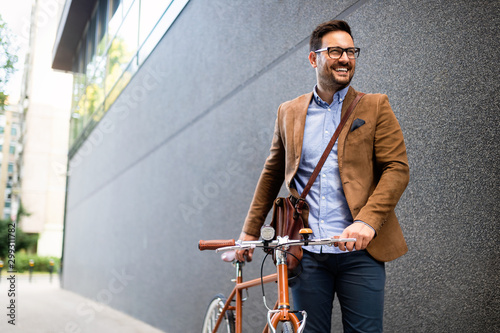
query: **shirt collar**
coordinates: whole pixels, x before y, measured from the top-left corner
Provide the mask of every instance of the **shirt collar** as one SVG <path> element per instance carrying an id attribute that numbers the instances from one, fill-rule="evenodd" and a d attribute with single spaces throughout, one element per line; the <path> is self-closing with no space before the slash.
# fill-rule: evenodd
<path id="1" fill-rule="evenodd" d="M 346 87 L 338 91 L 334 94 L 332 104 L 337 103 L 342 103 L 344 100 L 346 95 L 349 88 L 349 86 Z M 315 86 L 313 90 L 313 96 L 316 103 L 320 106 L 330 106 L 326 102 L 321 99 L 317 93 L 317 86 Z"/>

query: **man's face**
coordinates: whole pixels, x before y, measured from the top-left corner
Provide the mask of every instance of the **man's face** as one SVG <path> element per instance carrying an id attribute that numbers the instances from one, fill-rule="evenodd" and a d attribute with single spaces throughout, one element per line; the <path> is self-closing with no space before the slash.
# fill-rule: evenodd
<path id="1" fill-rule="evenodd" d="M 356 59 L 349 59 L 345 51 L 339 59 L 332 59 L 328 56 L 328 52 L 324 51 L 316 54 L 312 53 L 312 59 L 310 55 L 310 59 L 312 66 L 316 68 L 318 84 L 326 88 L 328 87 L 337 90 L 344 88 L 349 84 L 353 77 L 355 70 Z M 353 40 L 349 34 L 343 31 L 333 31 L 323 36 L 322 41 L 322 48 L 330 47 L 353 48 L 354 44 Z"/>

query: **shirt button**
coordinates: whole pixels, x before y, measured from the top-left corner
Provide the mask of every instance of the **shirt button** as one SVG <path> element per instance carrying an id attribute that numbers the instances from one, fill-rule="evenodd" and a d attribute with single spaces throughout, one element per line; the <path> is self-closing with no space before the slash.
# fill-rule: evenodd
<path id="1" fill-rule="evenodd" d="M 325 198 L 325 196 L 322 196 L 323 201 Z"/>
<path id="2" fill-rule="evenodd" d="M 324 223 L 324 220 L 319 221 L 322 223 Z"/>
<path id="3" fill-rule="evenodd" d="M 330 107 L 329 109 L 328 107 L 328 111 L 331 111 Z"/>
<path id="4" fill-rule="evenodd" d="M 324 174 L 322 174 L 322 177 L 326 177 L 326 175 Z"/>

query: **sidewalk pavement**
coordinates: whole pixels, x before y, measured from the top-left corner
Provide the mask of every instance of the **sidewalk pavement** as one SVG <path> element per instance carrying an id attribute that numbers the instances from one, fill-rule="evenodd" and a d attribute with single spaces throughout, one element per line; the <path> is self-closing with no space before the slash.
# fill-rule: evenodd
<path id="1" fill-rule="evenodd" d="M 162 331 L 136 319 L 102 304 L 98 304 L 82 296 L 60 288 L 58 276 L 54 274 L 52 283 L 47 275 L 40 275 L 34 274 L 31 283 L 28 275 L 16 274 L 15 297 L 9 296 L 10 283 L 8 279 L 9 275 L 4 270 L 1 275 L 0 286 L 0 332 L 5 333 L 112 333 L 116 332 L 125 333 L 162 333 Z M 87 317 L 83 318 L 77 311 L 77 307 L 84 303 L 95 306 L 94 308 L 103 310 L 95 312 L 95 316 L 92 321 Z M 14 300 L 15 312 L 15 325 L 9 324 L 12 316 L 9 316 L 12 311 L 8 308 Z"/>

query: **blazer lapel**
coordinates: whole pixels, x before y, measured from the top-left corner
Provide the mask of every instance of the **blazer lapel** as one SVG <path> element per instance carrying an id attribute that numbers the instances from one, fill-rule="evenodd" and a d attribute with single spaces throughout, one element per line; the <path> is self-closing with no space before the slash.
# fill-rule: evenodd
<path id="1" fill-rule="evenodd" d="M 354 109 L 350 117 L 347 121 L 339 136 L 337 150 L 338 148 L 338 158 L 339 166 L 341 166 L 342 158 L 343 157 L 344 143 L 351 127 L 352 123 L 355 118 L 356 109 Z M 354 88 L 350 87 L 349 88 L 342 106 L 341 117 L 343 117 L 347 111 L 347 110 L 350 105 L 354 100 L 358 93 Z"/>
<path id="2" fill-rule="evenodd" d="M 355 98 L 357 94 L 357 92 L 351 87 L 350 86 L 346 94 L 342 107 L 341 113 L 341 117 L 343 117 L 345 114 L 349 106 L 353 101 Z"/>

